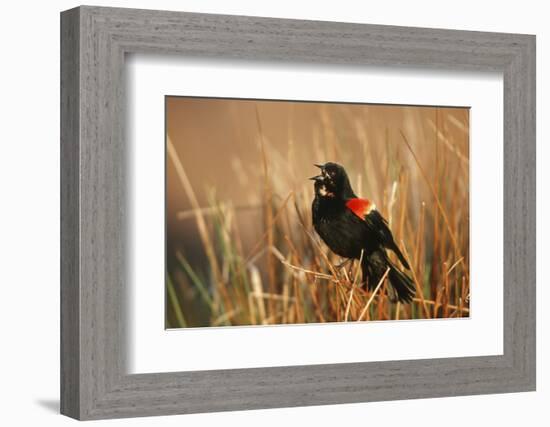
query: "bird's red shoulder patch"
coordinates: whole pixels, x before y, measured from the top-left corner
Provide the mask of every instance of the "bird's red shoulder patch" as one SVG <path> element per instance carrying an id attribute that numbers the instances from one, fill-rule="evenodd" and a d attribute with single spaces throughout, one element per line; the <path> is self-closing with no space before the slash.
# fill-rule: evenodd
<path id="1" fill-rule="evenodd" d="M 352 211 L 355 215 L 362 219 L 364 219 L 366 215 L 375 209 L 375 204 L 366 199 L 354 198 L 350 199 L 346 202 L 346 207 Z"/>

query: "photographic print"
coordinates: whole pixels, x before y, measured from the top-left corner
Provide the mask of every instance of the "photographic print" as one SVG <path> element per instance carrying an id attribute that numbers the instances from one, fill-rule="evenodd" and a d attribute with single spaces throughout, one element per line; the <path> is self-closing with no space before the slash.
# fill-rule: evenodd
<path id="1" fill-rule="evenodd" d="M 213 327 L 423 319 L 469 317 L 470 293 L 469 270 L 469 107 L 419 106 L 166 96 L 165 101 L 166 125 L 166 286 L 165 323 L 167 328 Z"/>

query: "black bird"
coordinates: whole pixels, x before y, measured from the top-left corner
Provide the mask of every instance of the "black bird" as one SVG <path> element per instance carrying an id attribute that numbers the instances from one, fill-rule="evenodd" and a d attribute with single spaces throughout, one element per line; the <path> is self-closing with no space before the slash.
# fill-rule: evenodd
<path id="1" fill-rule="evenodd" d="M 415 295 L 415 287 L 411 278 L 399 269 L 389 259 L 386 250 L 391 250 L 396 254 L 400 262 L 406 269 L 410 268 L 400 249 L 395 242 L 387 222 L 377 210 L 375 204 L 368 200 L 359 198 L 355 195 L 346 172 L 341 165 L 330 162 L 323 165 L 314 165 L 321 169 L 321 173 L 311 178 L 314 182 L 315 197 L 312 206 L 312 215 L 313 225 L 316 231 L 328 247 L 335 253 L 341 257 L 349 259 L 361 259 L 362 281 L 367 284 L 369 290 L 373 290 L 377 285 L 389 267 L 389 271 L 387 276 L 397 296 L 397 300 L 404 303 L 410 302 Z"/>

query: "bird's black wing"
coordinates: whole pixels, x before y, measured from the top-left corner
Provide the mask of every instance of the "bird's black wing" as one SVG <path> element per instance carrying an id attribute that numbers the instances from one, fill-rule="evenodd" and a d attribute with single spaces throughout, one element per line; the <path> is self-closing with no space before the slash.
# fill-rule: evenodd
<path id="1" fill-rule="evenodd" d="M 373 209 L 364 216 L 364 221 L 370 232 L 378 238 L 380 244 L 395 253 L 405 268 L 410 269 L 409 265 L 402 253 L 396 244 L 387 222 L 377 210 Z"/>

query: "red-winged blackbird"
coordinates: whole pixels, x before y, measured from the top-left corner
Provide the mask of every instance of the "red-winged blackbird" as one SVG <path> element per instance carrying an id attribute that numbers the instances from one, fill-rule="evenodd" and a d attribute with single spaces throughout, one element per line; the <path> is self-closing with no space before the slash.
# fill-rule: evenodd
<path id="1" fill-rule="evenodd" d="M 323 165 L 314 165 L 321 169 L 321 174 L 310 178 L 314 180 L 315 198 L 312 205 L 312 217 L 315 230 L 330 249 L 339 256 L 349 259 L 360 259 L 363 251 L 361 263 L 363 278 L 370 290 L 375 288 L 389 267 L 388 278 L 397 295 L 397 300 L 404 303 L 410 302 L 415 294 L 415 287 L 410 277 L 401 271 L 391 262 L 386 252 L 386 248 L 393 251 L 406 269 L 410 268 L 402 253 L 396 244 L 388 227 L 388 223 L 376 209 L 375 204 L 366 199 L 361 199 L 356 196 L 351 186 L 347 173 L 341 165 L 329 162 Z"/>

